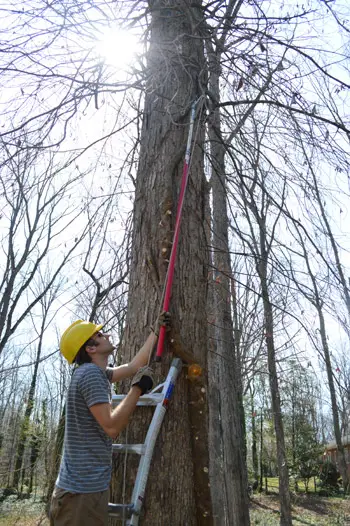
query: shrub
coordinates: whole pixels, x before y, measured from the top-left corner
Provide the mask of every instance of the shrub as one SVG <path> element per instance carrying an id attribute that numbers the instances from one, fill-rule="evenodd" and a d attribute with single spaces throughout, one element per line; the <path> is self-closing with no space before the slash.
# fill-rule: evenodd
<path id="1" fill-rule="evenodd" d="M 320 477 L 320 484 L 321 488 L 320 494 L 325 495 L 331 495 L 339 492 L 340 488 L 340 474 L 337 468 L 336 464 L 331 461 L 327 461 L 321 464 Z"/>

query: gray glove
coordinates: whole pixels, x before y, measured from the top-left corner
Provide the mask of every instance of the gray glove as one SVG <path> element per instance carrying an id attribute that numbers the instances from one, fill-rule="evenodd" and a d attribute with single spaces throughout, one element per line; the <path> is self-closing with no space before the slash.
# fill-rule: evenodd
<path id="1" fill-rule="evenodd" d="M 151 368 L 147 366 L 140 368 L 134 377 L 132 381 L 131 386 L 137 386 L 141 389 L 141 393 L 142 395 L 151 390 L 154 384 L 154 381 L 153 372 Z"/>
<path id="2" fill-rule="evenodd" d="M 159 331 L 161 326 L 165 327 L 167 332 L 170 330 L 171 326 L 171 316 L 170 312 L 164 311 L 158 316 L 158 317 L 154 327 L 152 326 L 150 327 L 151 329 L 158 338 L 159 334 Z"/>

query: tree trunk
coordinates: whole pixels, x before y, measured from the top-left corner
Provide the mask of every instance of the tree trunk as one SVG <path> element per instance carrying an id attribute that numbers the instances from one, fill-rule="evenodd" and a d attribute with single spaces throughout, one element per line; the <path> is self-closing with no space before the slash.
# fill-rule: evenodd
<path id="1" fill-rule="evenodd" d="M 37 377 L 42 347 L 42 339 L 43 333 L 40 333 L 33 374 L 28 395 L 28 399 L 19 437 L 19 441 L 17 447 L 15 459 L 13 482 L 13 487 L 18 489 L 21 474 L 24 452 L 27 439 L 30 434 L 30 420 L 34 405 L 34 400 Z"/>
<path id="2" fill-rule="evenodd" d="M 280 506 L 281 513 L 280 520 L 281 526 L 292 526 L 291 509 L 288 468 L 286 455 L 284 434 L 278 381 L 277 376 L 276 361 L 274 339 L 273 314 L 272 305 L 269 296 L 267 278 L 267 254 L 265 250 L 265 232 L 264 225 L 260 223 L 261 251 L 261 259 L 257 266 L 261 284 L 263 302 L 268 360 L 269 380 L 276 438 L 278 467 L 279 473 L 279 484 Z"/>
<path id="3" fill-rule="evenodd" d="M 30 447 L 30 466 L 29 468 L 30 472 L 28 488 L 28 494 L 31 494 L 33 490 L 33 483 L 35 467 L 39 454 L 41 442 L 40 438 L 36 435 L 34 433 L 31 437 Z"/>
<path id="4" fill-rule="evenodd" d="M 258 471 L 259 469 L 258 464 L 257 441 L 257 431 L 256 424 L 257 414 L 255 410 L 254 398 L 254 394 L 252 390 L 251 393 L 251 401 L 252 435 L 252 461 L 254 478 L 254 482 L 257 483 L 258 481 Z"/>
<path id="5" fill-rule="evenodd" d="M 298 492 L 298 483 L 296 475 L 296 437 L 295 414 L 295 387 L 294 372 L 293 370 L 292 389 L 292 435 L 291 439 L 292 445 L 292 464 L 294 475 L 294 486 L 295 492 Z"/>
<path id="6" fill-rule="evenodd" d="M 338 275 L 338 279 L 342 288 L 344 302 L 346 307 L 348 316 L 350 322 L 350 295 L 348 286 L 339 254 L 338 245 L 335 238 L 329 221 L 327 216 L 324 199 L 321 193 L 315 170 L 314 169 L 307 155 L 303 143 L 302 145 L 305 157 L 307 159 L 308 167 L 313 179 L 314 185 L 314 192 L 320 210 L 323 223 L 325 228 L 325 232 L 330 241 L 335 260 L 335 263 Z"/>
<path id="7" fill-rule="evenodd" d="M 263 466 L 264 468 L 263 455 L 263 409 L 261 409 L 260 416 L 260 473 L 259 488 L 259 492 L 262 493 L 263 489 L 263 481 L 264 471 Z"/>
<path id="8" fill-rule="evenodd" d="M 222 444 L 223 434 L 222 428 L 223 422 L 221 412 L 220 370 L 219 366 L 219 362 L 216 355 L 215 320 L 214 291 L 215 281 L 209 278 L 208 291 L 208 333 L 209 341 L 208 352 L 209 390 L 209 458 L 210 462 L 209 466 L 210 486 L 212 501 L 214 524 L 219 524 L 222 518 L 226 515 L 225 498 L 226 494 L 222 490 L 223 456 Z M 207 214 L 208 220 L 208 226 L 211 226 L 210 214 Z M 211 228 L 208 228 L 208 240 L 211 236 Z M 211 253 L 211 267 L 213 267 L 212 255 Z"/>
<path id="9" fill-rule="evenodd" d="M 55 444 L 53 454 L 52 464 L 52 468 L 48 482 L 48 484 L 46 496 L 46 500 L 49 507 L 52 493 L 54 489 L 59 470 L 64 440 L 65 426 L 65 420 L 66 406 L 64 405 L 60 419 L 58 425 Z"/>
<path id="10" fill-rule="evenodd" d="M 214 296 L 215 354 L 211 359 L 212 365 L 217 373 L 215 377 L 216 387 L 212 377 L 212 389 L 220 392 L 219 399 L 214 401 L 220 404 L 218 416 L 214 413 L 218 408 L 213 406 L 211 412 L 212 424 L 217 426 L 219 417 L 222 434 L 221 452 L 222 456 L 221 465 L 213 464 L 220 468 L 220 472 L 214 476 L 217 481 L 221 480 L 220 489 L 224 505 L 219 518 L 216 514 L 215 524 L 226 526 L 245 526 L 250 524 L 248 500 L 248 485 L 244 443 L 241 370 L 239 366 L 238 349 L 235 345 L 231 305 L 231 283 L 232 276 L 228 238 L 227 196 L 225 169 L 225 148 L 222 141 L 220 126 L 220 108 L 215 108 L 212 112 L 208 126 L 212 169 L 211 178 L 213 217 L 212 239 L 213 259 L 215 271 L 214 280 Z M 219 101 L 219 87 L 220 69 L 219 64 L 211 63 L 209 88 L 215 99 Z"/>
<path id="11" fill-rule="evenodd" d="M 198 33 L 201 14 L 200 3 L 190 7 L 186 1 L 158 1 L 148 2 L 152 18 L 147 82 L 141 139 L 140 156 L 135 195 L 131 269 L 127 321 L 124 344 L 124 360 L 129 361 L 143 342 L 161 307 L 161 289 L 164 284 L 171 246 L 187 136 L 191 102 L 198 98 L 204 64 L 203 42 Z M 183 371 L 176 385 L 171 404 L 159 434 L 149 476 L 141 524 L 168 525 L 213 525 L 209 483 L 207 387 L 206 373 L 199 382 L 189 383 Z M 204 227 L 206 195 L 203 154 L 204 127 L 197 119 L 195 126 L 196 143 L 193 147 L 190 175 L 183 211 L 171 306 L 173 331 L 166 347 L 163 360 L 157 371 L 162 380 L 169 367 L 172 343 L 190 349 L 200 364 L 206 369 L 207 339 L 207 317 L 206 312 L 208 257 Z M 149 420 L 149 410 L 139 408 L 126 432 L 129 444 L 143 442 Z M 112 484 L 112 502 L 123 502 L 123 465 L 116 460 Z M 135 472 L 135 462 L 131 458 L 126 471 L 126 499 L 129 499 Z"/>
<path id="12" fill-rule="evenodd" d="M 337 403 L 330 355 L 326 332 L 325 322 L 321 305 L 316 306 L 318 312 L 320 327 L 320 332 L 326 369 L 331 400 L 334 433 L 337 446 L 337 456 L 340 474 L 341 474 L 343 483 L 344 491 L 348 493 L 349 487 L 349 480 L 345 455 L 345 451 L 343 443 L 342 443 L 339 419 L 339 413 Z"/>
<path id="13" fill-rule="evenodd" d="M 316 278 L 312 270 L 306 248 L 299 231 L 298 231 L 300 243 L 302 247 L 305 261 L 312 284 L 314 297 L 312 297 L 308 294 L 304 294 L 317 311 L 319 320 L 319 327 L 322 345 L 323 355 L 325 362 L 327 374 L 329 391 L 330 391 L 334 433 L 337 446 L 339 469 L 342 477 L 344 490 L 346 493 L 349 489 L 349 479 L 345 457 L 345 452 L 341 437 L 341 432 L 339 420 L 339 414 L 334 383 L 330 353 L 327 338 L 326 327 L 323 312 L 323 302 L 319 292 L 319 290 Z"/>

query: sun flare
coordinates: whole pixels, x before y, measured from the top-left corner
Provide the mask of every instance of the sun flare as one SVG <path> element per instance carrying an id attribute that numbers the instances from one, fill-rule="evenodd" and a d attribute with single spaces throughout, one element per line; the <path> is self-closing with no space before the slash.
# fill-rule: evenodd
<path id="1" fill-rule="evenodd" d="M 118 69 L 125 69 L 132 64 L 135 58 L 136 54 L 140 52 L 141 46 L 136 36 L 129 32 L 116 28 L 108 28 L 101 37 L 97 40 L 96 50 L 98 54 L 103 60 L 105 63 Z"/>

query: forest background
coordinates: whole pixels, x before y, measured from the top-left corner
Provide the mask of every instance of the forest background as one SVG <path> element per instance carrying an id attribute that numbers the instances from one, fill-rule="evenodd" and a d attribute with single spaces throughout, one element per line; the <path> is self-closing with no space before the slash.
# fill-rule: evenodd
<path id="1" fill-rule="evenodd" d="M 170 251 L 192 102 L 197 101 L 190 173 L 172 301 L 173 329 L 167 344 L 167 353 L 190 351 L 205 370 L 200 383 L 189 382 L 184 374 L 159 443 L 160 458 L 156 457 L 144 519 L 154 524 L 209 524 L 249 525 L 248 482 L 262 491 L 268 478 L 277 478 L 281 525 L 292 524 L 291 492 L 308 489 L 320 474 L 320 461 L 328 441 L 335 440 L 338 451 L 337 462 L 344 494 L 349 490 L 348 455 L 343 439 L 349 434 L 350 368 L 348 357 L 350 308 L 349 277 L 349 8 L 346 2 L 311 0 L 305 3 L 258 0 L 239 1 L 51 1 L 30 0 L 21 6 L 8 0 L 0 7 L 0 169 L 0 233 L 2 242 L 0 268 L 0 487 L 49 499 L 61 452 L 65 397 L 71 371 L 58 352 L 60 333 L 78 318 L 104 322 L 117 347 L 116 364 L 132 358 L 159 311 Z M 172 471 L 178 476 L 163 500 L 150 497 L 169 484 L 167 474 Z M 111 488 L 116 500 L 121 491 L 116 481 Z M 165 360 L 157 374 L 164 376 L 169 362 Z M 173 446 L 180 440 L 184 447 L 180 456 Z M 116 465 L 114 481 L 121 479 L 121 466 Z M 135 418 L 134 427 L 145 427 L 145 420 Z"/>

